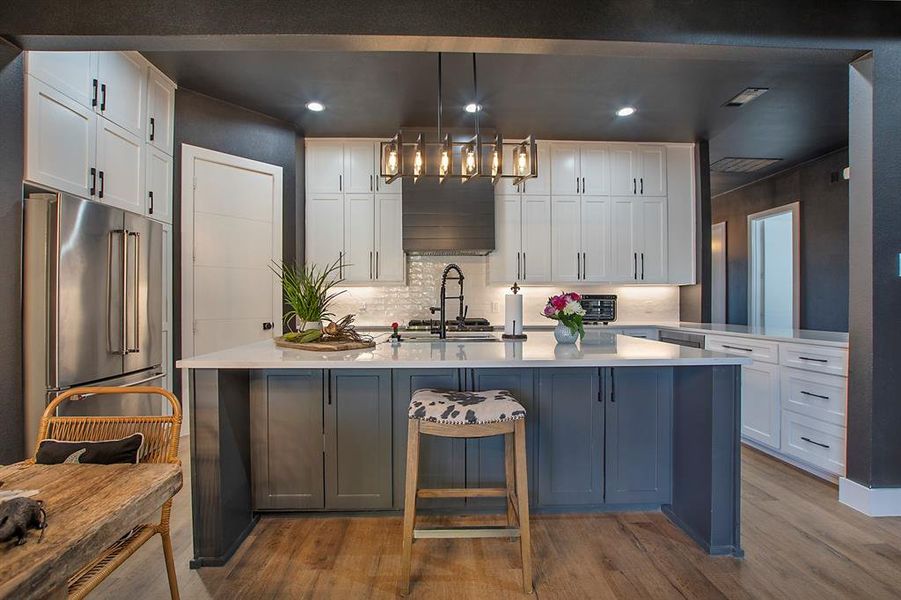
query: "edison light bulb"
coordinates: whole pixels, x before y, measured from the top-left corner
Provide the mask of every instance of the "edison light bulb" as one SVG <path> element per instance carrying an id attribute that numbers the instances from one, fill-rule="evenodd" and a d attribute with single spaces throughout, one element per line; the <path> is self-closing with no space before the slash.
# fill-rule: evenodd
<path id="1" fill-rule="evenodd" d="M 423 162 L 421 150 L 417 150 L 414 157 L 414 162 L 413 167 L 414 175 L 418 177 L 421 175 Z"/>
<path id="2" fill-rule="evenodd" d="M 518 175 L 525 175 L 527 172 L 527 154 L 525 148 L 520 147 L 518 151 L 517 158 L 517 167 Z"/>
<path id="3" fill-rule="evenodd" d="M 491 173 L 492 176 L 497 176 L 499 171 L 500 166 L 500 162 L 499 153 L 497 149 L 495 149 L 492 154 Z"/>
<path id="4" fill-rule="evenodd" d="M 447 150 L 442 150 L 441 154 L 439 175 L 443 176 L 447 175 L 450 163 L 450 159 Z"/>
<path id="5" fill-rule="evenodd" d="M 466 168 L 466 173 L 471 174 L 475 173 L 476 169 L 476 158 L 474 149 L 472 146 L 468 146 L 466 152 L 466 158 L 465 162 Z"/>
<path id="6" fill-rule="evenodd" d="M 387 162 L 387 170 L 389 174 L 393 175 L 397 173 L 398 167 L 398 155 L 396 147 L 392 146 L 389 150 Z"/>

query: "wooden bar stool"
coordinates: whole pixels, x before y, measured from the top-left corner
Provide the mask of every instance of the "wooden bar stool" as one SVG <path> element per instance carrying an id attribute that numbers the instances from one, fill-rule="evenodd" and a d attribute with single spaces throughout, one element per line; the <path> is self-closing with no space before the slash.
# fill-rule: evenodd
<path id="1" fill-rule="evenodd" d="M 519 537 L 522 563 L 522 586 L 526 593 L 532 593 L 532 585 L 526 455 L 525 448 L 525 410 L 507 390 L 473 392 L 421 389 L 414 392 L 409 410 L 403 537 L 401 592 L 404 596 L 409 593 L 412 561 L 412 546 L 414 538 L 460 538 Z M 504 435 L 506 488 L 418 488 L 419 444 L 421 434 L 443 437 L 470 438 Z M 456 498 L 460 497 L 497 497 L 506 498 L 507 525 L 499 527 L 459 527 L 424 529 L 415 529 L 416 498 Z"/>

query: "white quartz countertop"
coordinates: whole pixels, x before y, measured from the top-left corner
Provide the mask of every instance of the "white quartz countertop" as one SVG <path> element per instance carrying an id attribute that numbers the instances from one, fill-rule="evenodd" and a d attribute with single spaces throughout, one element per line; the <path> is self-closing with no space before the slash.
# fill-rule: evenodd
<path id="1" fill-rule="evenodd" d="M 765 338 L 776 341 L 836 346 L 848 348 L 848 333 L 824 331 L 777 328 L 769 327 L 754 327 L 739 325 L 704 323 L 692 323 L 685 322 L 678 324 L 678 329 L 696 333 L 730 335 L 748 337 Z M 666 324 L 659 327 L 666 329 Z"/>
<path id="2" fill-rule="evenodd" d="M 376 348 L 343 352 L 318 352 L 280 348 L 271 339 L 212 353 L 179 360 L 176 367 L 195 369 L 296 369 L 391 368 L 586 367 L 743 365 L 752 363 L 748 358 L 624 336 L 595 330 L 587 332 L 585 339 L 574 345 L 557 345 L 552 332 L 538 331 L 529 332 L 527 341 L 520 342 L 486 341 L 464 341 L 460 340 L 405 342 L 395 346 L 387 341 L 388 333 L 376 334 Z"/>

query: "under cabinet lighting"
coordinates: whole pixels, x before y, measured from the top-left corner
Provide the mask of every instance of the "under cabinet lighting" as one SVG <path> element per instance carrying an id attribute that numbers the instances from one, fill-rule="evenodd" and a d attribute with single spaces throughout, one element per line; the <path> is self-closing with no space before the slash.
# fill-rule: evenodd
<path id="1" fill-rule="evenodd" d="M 314 112 L 320 112 L 324 110 L 325 106 L 321 103 L 317 101 L 311 101 L 306 104 L 306 108 Z"/>

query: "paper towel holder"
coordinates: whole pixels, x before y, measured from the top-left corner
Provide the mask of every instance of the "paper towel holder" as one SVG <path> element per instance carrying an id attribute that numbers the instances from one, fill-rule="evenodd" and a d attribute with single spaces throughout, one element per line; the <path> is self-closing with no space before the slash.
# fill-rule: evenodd
<path id="1" fill-rule="evenodd" d="M 520 334 L 507 334 L 505 333 L 501 336 L 504 341 L 521 341 L 526 340 L 528 336 L 524 333 Z M 518 282 L 514 282 L 513 286 L 511 288 L 514 294 L 518 294 L 519 290 L 522 289 L 518 286 Z M 516 331 L 516 323 L 514 320 L 513 325 L 513 330 Z"/>

